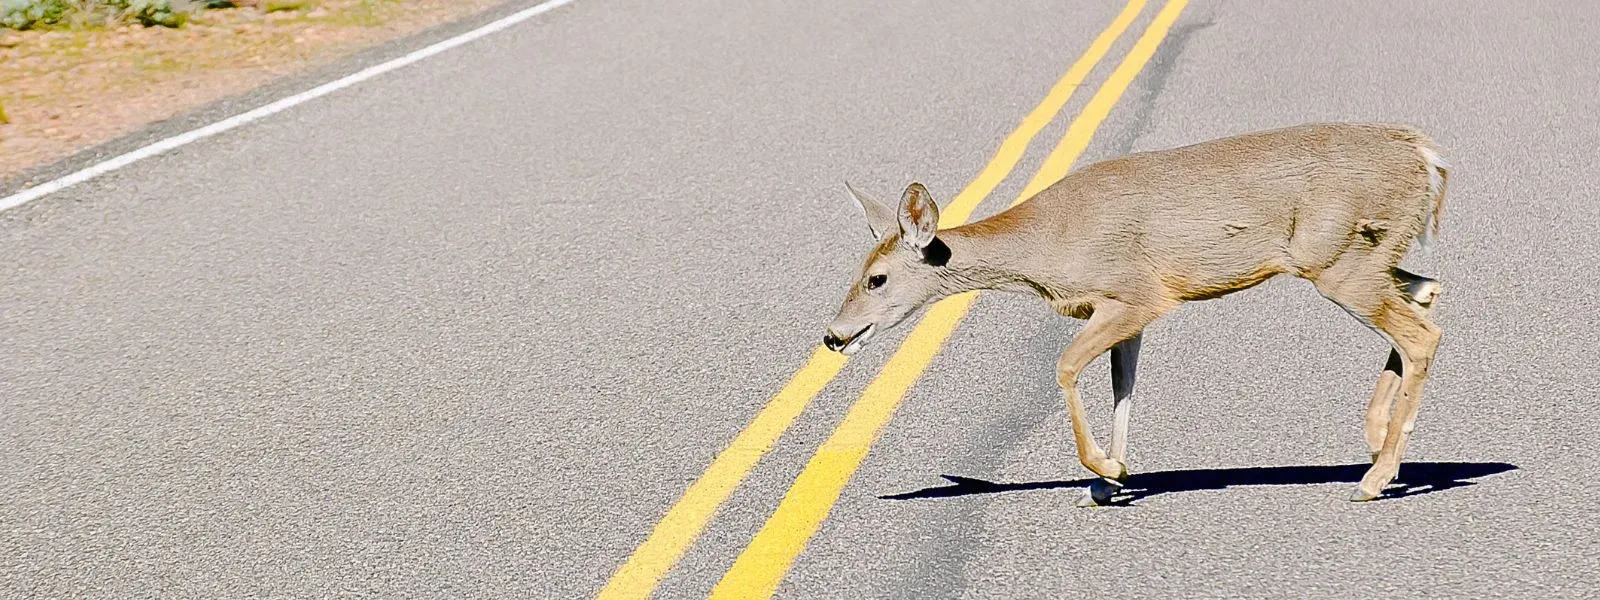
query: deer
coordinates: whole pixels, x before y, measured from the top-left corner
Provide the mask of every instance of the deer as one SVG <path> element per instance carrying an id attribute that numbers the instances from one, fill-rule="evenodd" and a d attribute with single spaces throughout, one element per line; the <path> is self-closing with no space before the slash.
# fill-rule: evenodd
<path id="1" fill-rule="evenodd" d="M 1250 288 L 1279 275 L 1298 277 L 1388 342 L 1392 350 L 1368 402 L 1363 427 L 1371 464 L 1348 499 L 1359 503 L 1379 498 L 1395 477 L 1417 415 L 1422 390 L 1442 333 L 1429 317 L 1442 288 L 1440 281 L 1400 269 L 1405 254 L 1437 237 L 1449 170 L 1442 148 L 1415 126 L 1385 123 L 1313 123 L 1227 137 L 1174 148 L 1128 154 L 1082 167 L 1007 210 L 965 225 L 939 230 L 939 206 L 925 186 L 913 180 L 895 208 L 843 183 L 861 209 L 874 243 L 822 339 L 827 349 L 851 356 L 875 335 L 897 326 L 922 307 L 956 294 L 982 289 L 1036 295 L 1062 316 L 1086 321 L 1056 362 L 1057 381 L 1064 393 L 1079 462 L 1095 474 L 1079 506 L 1107 505 L 1129 479 L 1126 457 L 1133 390 L 1144 329 L 1183 303 L 1215 299 Z M 1114 404 L 1109 455 L 1094 440 L 1078 390 L 1079 372 L 1109 351 Z"/>

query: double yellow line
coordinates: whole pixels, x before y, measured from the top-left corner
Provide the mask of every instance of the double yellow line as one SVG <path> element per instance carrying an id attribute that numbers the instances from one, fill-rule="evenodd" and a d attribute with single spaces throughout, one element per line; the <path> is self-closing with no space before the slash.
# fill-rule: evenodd
<path id="1" fill-rule="evenodd" d="M 712 592 L 712 598 L 769 598 L 818 528 L 911 386 L 915 383 L 977 298 L 976 292 L 954 296 L 932 306 L 793 483 L 776 510 Z M 648 597 L 699 535 L 711 517 L 812 400 L 843 369 L 844 357 L 818 348 L 809 361 L 715 460 L 669 511 L 598 595 L 605 600 Z M 984 169 L 941 213 L 941 229 L 964 224 L 979 204 L 1011 173 L 1036 135 L 1064 108 L 1072 94 L 1141 12 L 1148 0 L 1131 0 L 1001 145 Z M 1168 0 L 1129 52 L 1072 123 L 1013 206 L 1065 176 L 1104 119 L 1155 52 L 1188 0 Z"/>

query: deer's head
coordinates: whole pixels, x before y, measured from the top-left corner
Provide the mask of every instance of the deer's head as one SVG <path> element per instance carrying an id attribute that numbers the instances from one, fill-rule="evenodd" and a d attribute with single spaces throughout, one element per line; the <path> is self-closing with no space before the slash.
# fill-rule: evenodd
<path id="1" fill-rule="evenodd" d="M 847 293 L 838 314 L 825 333 L 824 346 L 848 356 L 860 349 L 874 334 L 897 325 L 919 308 L 940 294 L 943 269 L 950 256 L 950 249 L 936 237 L 939 214 L 937 204 L 924 186 L 914 182 L 906 188 L 897 209 L 879 202 L 845 183 L 847 190 L 864 212 L 869 230 L 875 239 L 875 245 Z"/>

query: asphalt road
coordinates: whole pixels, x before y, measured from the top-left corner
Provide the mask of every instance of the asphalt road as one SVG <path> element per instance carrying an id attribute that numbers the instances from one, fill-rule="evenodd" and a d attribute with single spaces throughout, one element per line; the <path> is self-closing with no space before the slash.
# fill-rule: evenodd
<path id="1" fill-rule="evenodd" d="M 841 179 L 888 197 L 914 178 L 948 202 L 1124 4 L 1120 2 L 803 2 L 581 0 L 508 31 L 0 215 L 0 597 L 593 597 L 675 501 L 810 356 L 869 243 Z M 1129 507 L 1074 508 L 1087 472 L 1077 462 L 1052 365 L 1080 323 L 1055 316 L 1037 299 L 985 294 L 916 385 L 776 592 L 781 598 L 1291 597 L 1593 597 L 1600 593 L 1600 428 L 1596 242 L 1600 237 L 1600 70 L 1593 68 L 1600 11 L 1592 2 L 1194 2 L 1105 122 L 1080 162 L 1312 120 L 1387 120 L 1418 124 L 1448 149 L 1454 166 L 1439 245 L 1406 265 L 1446 282 L 1437 317 L 1446 334 L 1400 479 L 1409 486 L 1378 503 L 1345 502 L 1366 458 L 1359 417 L 1386 351 L 1382 341 L 1297 280 L 1179 309 L 1146 333 L 1130 453 L 1136 497 Z M 736 491 L 657 589 L 658 598 L 705 597 L 761 527 L 798 473 L 905 334 L 896 330 L 854 357 Z M 978 214 L 992 214 L 1010 201 L 1160 6 L 1152 2 Z M 1102 441 L 1109 427 L 1109 380 L 1103 358 L 1085 376 L 1085 396 Z"/>

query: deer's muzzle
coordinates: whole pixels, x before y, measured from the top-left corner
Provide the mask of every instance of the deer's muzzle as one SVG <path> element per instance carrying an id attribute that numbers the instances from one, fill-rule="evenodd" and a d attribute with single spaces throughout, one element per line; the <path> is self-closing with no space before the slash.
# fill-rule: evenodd
<path id="1" fill-rule="evenodd" d="M 824 345 L 831 350 L 835 351 L 847 356 L 854 354 L 871 338 L 875 330 L 875 325 L 869 325 L 846 337 L 842 337 L 829 330 L 824 337 Z"/>

